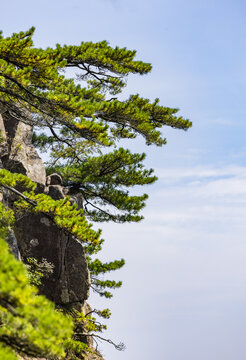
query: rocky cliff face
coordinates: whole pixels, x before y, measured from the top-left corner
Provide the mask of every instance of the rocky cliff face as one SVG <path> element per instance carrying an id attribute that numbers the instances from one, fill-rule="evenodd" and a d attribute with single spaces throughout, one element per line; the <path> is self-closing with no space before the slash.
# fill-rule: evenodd
<path id="1" fill-rule="evenodd" d="M 82 309 L 86 309 L 87 306 L 85 300 L 89 297 L 90 277 L 85 255 L 82 244 L 73 236 L 66 234 L 55 226 L 50 220 L 42 215 L 35 215 L 27 213 L 16 221 L 15 231 L 9 234 L 9 244 L 16 256 L 20 257 L 24 260 L 28 258 L 36 258 L 39 263 L 44 260 L 53 265 L 53 272 L 48 278 L 44 278 L 40 292 L 59 305 L 67 305 Z M 26 175 L 38 184 L 38 191 L 46 193 L 55 199 L 65 198 L 62 184 L 62 180 L 59 175 L 54 174 L 46 178 L 46 172 L 42 161 L 32 143 L 32 135 L 33 131 L 32 126 L 28 118 L 26 123 L 20 122 L 7 113 L 3 113 L 0 117 L 0 133 L 1 137 L 0 148 L 0 167 L 4 168 L 13 172 L 21 173 Z M 10 194 L 6 192 L 1 195 L 0 201 L 4 201 L 9 203 L 13 201 Z M 91 354 L 91 360 L 102 358 Z"/>
<path id="2" fill-rule="evenodd" d="M 57 304 L 82 303 L 88 298 L 90 282 L 89 272 L 82 244 L 72 236 L 66 234 L 49 221 L 46 217 L 39 215 L 26 214 L 16 221 L 16 225 L 15 232 L 12 236 L 12 241 L 15 234 L 19 250 L 20 255 L 23 259 L 35 257 L 40 263 L 44 258 L 55 267 L 53 273 L 49 278 L 44 280 L 43 284 L 40 291 Z M 22 123 L 6 113 L 0 117 L 0 126 L 2 138 L 0 159 L 3 167 L 13 172 L 21 173 L 26 175 L 32 180 L 39 184 L 38 189 L 50 195 L 52 198 L 57 199 L 65 197 L 63 193 L 62 181 L 58 175 L 49 176 L 46 180 L 45 168 L 42 161 L 32 143 L 32 125 L 28 123 Z"/>

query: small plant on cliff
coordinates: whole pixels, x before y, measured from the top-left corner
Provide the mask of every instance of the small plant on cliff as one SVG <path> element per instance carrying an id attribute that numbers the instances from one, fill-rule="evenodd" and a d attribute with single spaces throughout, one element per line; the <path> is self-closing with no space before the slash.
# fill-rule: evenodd
<path id="1" fill-rule="evenodd" d="M 126 85 L 126 79 L 129 74 L 147 74 L 152 69 L 150 64 L 135 60 L 136 52 L 119 47 L 111 48 L 106 41 L 96 43 L 84 42 L 77 46 L 57 45 L 56 48 L 38 49 L 33 46 L 32 37 L 35 28 L 5 38 L 0 34 L 0 112 L 12 114 L 17 120 L 30 123 L 35 129 L 33 144 L 42 151 L 49 151 L 50 157 L 47 166 L 47 172 L 57 172 L 62 176 L 65 186 L 69 188 L 70 194 L 80 194 L 83 200 L 83 209 L 78 210 L 76 206 L 71 204 L 68 198 L 56 201 L 46 195 L 34 193 L 35 184 L 21 174 L 14 174 L 6 170 L 0 170 L 0 185 L 17 196 L 19 200 L 15 205 L 16 209 L 45 214 L 58 226 L 76 236 L 84 245 L 93 282 L 92 286 L 100 295 L 111 297 L 108 289 L 120 287 L 121 282 L 101 279 L 100 275 L 123 266 L 123 259 L 104 264 L 98 259 L 91 257 L 101 249 L 100 231 L 94 231 L 88 221 L 138 222 L 142 219 L 141 210 L 145 205 L 147 194 L 133 195 L 129 191 L 133 186 L 150 184 L 158 180 L 151 169 L 146 169 L 144 165 L 145 154 L 133 153 L 122 145 L 122 139 L 134 139 L 138 136 L 142 137 L 148 145 L 163 146 L 166 142 L 160 131 L 163 125 L 185 130 L 192 126 L 190 122 L 177 115 L 178 109 L 160 106 L 158 98 L 152 102 L 135 94 L 121 101 L 118 96 Z M 11 289 L 4 290 L 0 285 L 0 318 L 1 324 L 0 341 L 5 347 L 0 350 L 8 355 L 11 348 L 18 353 L 24 353 L 25 346 L 20 343 L 16 347 L 13 335 L 18 328 L 19 334 L 25 336 L 25 328 L 30 322 L 30 329 L 40 323 L 41 319 L 49 324 L 47 309 L 52 312 L 49 304 L 42 298 L 34 297 L 44 308 L 43 315 L 36 312 L 35 301 L 26 296 L 24 305 L 19 298 L 12 297 Z M 52 344 L 43 342 L 41 333 L 35 356 L 63 356 L 62 350 L 58 354 L 55 344 L 61 342 L 64 335 L 70 336 L 70 330 L 63 332 L 63 316 L 57 320 L 57 327 L 50 327 L 50 338 L 57 337 L 54 347 L 50 348 Z M 17 293 L 22 286 L 15 271 L 20 268 L 20 276 L 25 278 L 23 267 L 6 255 L 6 263 L 0 262 L 0 277 L 5 273 L 13 274 Z M 90 331 L 101 331 L 103 327 L 98 326 L 91 314 L 85 320 L 82 315 L 76 319 L 86 322 Z M 0 230 L 3 239 L 7 233 L 2 230 L 10 209 L 6 208 L 2 210 Z M 68 339 L 67 348 L 74 350 L 74 358 L 78 357 L 79 344 Z M 67 69 L 73 69 L 76 74 L 72 79 L 65 75 Z M 9 308 L 1 303 L 6 297 L 10 303 Z M 25 280 L 27 294 L 33 295 Z M 107 317 L 109 313 L 96 311 L 99 315 Z M 32 338 L 27 336 L 26 341 L 34 341 L 37 334 Z M 4 331 L 5 327 L 9 333 L 8 342 Z M 80 348 L 83 353 L 87 349 L 81 344 Z M 61 335 L 57 335 L 57 328 L 61 328 Z M 2 244 L 4 252 L 6 254 L 6 246 Z M 19 328 L 23 321 L 23 329 Z"/>

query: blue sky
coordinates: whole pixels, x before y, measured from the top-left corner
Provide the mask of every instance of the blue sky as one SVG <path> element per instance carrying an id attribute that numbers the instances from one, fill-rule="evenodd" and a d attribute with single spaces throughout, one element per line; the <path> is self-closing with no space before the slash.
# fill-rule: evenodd
<path id="1" fill-rule="evenodd" d="M 246 86 L 246 2 L 237 0 L 231 1 L 151 0 L 92 0 L 48 1 L 10 0 L 1 4 L 1 29 L 7 34 L 27 29 L 32 25 L 36 26 L 35 41 L 37 46 L 47 47 L 59 43 L 77 44 L 81 41 L 107 40 L 113 45 L 125 46 L 137 50 L 139 59 L 153 63 L 153 71 L 147 76 L 136 78 L 130 76 L 125 94 L 137 92 L 152 99 L 158 96 L 163 105 L 180 108 L 180 114 L 193 121 L 193 128 L 187 132 L 164 129 L 168 144 L 162 148 L 145 147 L 142 141 L 137 141 L 133 148 L 137 151 L 144 151 L 148 153 L 147 165 L 155 168 L 160 181 L 146 190 L 150 196 L 144 215 L 146 219 L 140 224 L 104 225 L 105 250 L 102 254 L 103 259 L 126 258 L 126 267 L 113 276 L 123 280 L 124 285 L 109 302 L 92 296 L 91 303 L 112 309 L 113 315 L 107 336 L 117 341 L 124 341 L 128 349 L 121 353 L 106 345 L 100 345 L 106 360 L 128 360 L 156 358 L 170 360 L 244 360 L 246 355 L 246 260 L 246 163 L 245 126 L 246 112 L 245 100 Z"/>

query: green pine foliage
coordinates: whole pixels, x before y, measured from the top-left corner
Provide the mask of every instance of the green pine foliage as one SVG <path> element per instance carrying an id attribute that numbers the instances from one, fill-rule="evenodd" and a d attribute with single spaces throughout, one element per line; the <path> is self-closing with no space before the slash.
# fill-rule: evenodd
<path id="1" fill-rule="evenodd" d="M 111 48 L 105 40 L 99 43 L 83 42 L 77 46 L 63 46 L 57 45 L 55 49 L 38 49 L 33 47 L 32 36 L 35 28 L 6 38 L 0 37 L 0 88 L 1 98 L 0 103 L 4 106 L 10 108 L 21 116 L 21 112 L 16 107 L 16 100 L 18 100 L 18 105 L 41 114 L 38 120 L 43 126 L 52 128 L 55 122 L 69 132 L 77 134 L 81 137 L 107 146 L 111 144 L 118 138 L 131 138 L 139 134 L 143 135 L 148 144 L 154 143 L 161 146 L 165 141 L 158 129 L 164 125 L 185 129 L 192 125 L 189 121 L 175 115 L 178 110 L 159 106 L 157 99 L 153 104 L 147 99 L 143 99 L 137 94 L 122 102 L 115 98 L 107 99 L 107 93 L 115 95 L 121 92 L 126 83 L 126 75 L 131 74 L 147 74 L 151 69 L 151 65 L 143 62 L 134 60 L 136 53 L 125 48 Z M 88 85 L 84 88 L 76 81 L 66 78 L 62 70 L 67 68 L 73 68 L 79 72 L 76 80 L 84 80 Z M 62 140 L 66 141 L 63 136 Z"/>
<path id="2" fill-rule="evenodd" d="M 146 156 L 145 154 L 133 154 L 127 149 L 120 148 L 107 154 L 95 156 L 88 156 L 82 163 L 75 162 L 71 165 L 57 166 L 50 168 L 48 172 L 59 172 L 62 176 L 65 183 L 70 189 L 71 192 L 79 192 L 83 195 L 85 212 L 90 219 L 94 221 L 108 221 L 123 222 L 140 221 L 143 217 L 138 213 L 145 205 L 145 201 L 148 197 L 146 193 L 140 196 L 131 196 L 128 189 L 134 186 L 150 184 L 156 181 L 157 177 L 153 175 L 153 169 L 148 170 L 144 168 L 143 162 Z"/>
<path id="3" fill-rule="evenodd" d="M 85 343 L 85 337 L 90 336 L 101 338 L 99 334 L 107 328 L 97 320 L 96 316 L 110 318 L 110 310 L 94 310 L 88 314 L 66 312 L 66 316 L 55 310 L 53 305 L 43 297 L 38 296 L 35 287 L 31 285 L 25 267 L 11 256 L 4 241 L 14 224 L 15 216 L 19 216 L 22 212 L 41 213 L 65 232 L 72 234 L 83 243 L 86 253 L 92 281 L 92 288 L 101 296 L 112 297 L 110 290 L 121 286 L 121 281 L 107 280 L 103 278 L 104 274 L 121 268 L 125 264 L 123 259 L 105 263 L 94 257 L 102 248 L 101 231 L 94 231 L 89 221 L 139 222 L 142 218 L 141 211 L 145 205 L 148 194 L 134 195 L 131 190 L 137 186 L 142 186 L 154 183 L 157 179 L 152 170 L 144 167 L 145 154 L 133 153 L 122 146 L 122 139 L 134 139 L 139 136 L 143 138 L 147 145 L 163 146 L 166 142 L 161 129 L 166 126 L 186 130 L 191 126 L 191 122 L 177 115 L 178 109 L 161 106 L 158 99 L 152 102 L 136 93 L 121 101 L 117 96 L 123 91 L 129 74 L 143 75 L 151 72 L 151 64 L 136 60 L 136 51 L 118 47 L 112 48 L 105 40 L 97 43 L 83 42 L 79 45 L 58 45 L 54 48 L 41 49 L 34 47 L 32 39 L 35 28 L 5 38 L 0 32 L 0 113 L 8 112 L 18 120 L 27 122 L 34 127 L 33 144 L 42 151 L 51 154 L 47 166 L 47 174 L 57 172 L 62 176 L 64 184 L 71 195 L 82 196 L 84 208 L 80 209 L 67 198 L 60 200 L 54 200 L 48 196 L 35 192 L 36 184 L 23 174 L 15 174 L 5 169 L 0 169 L 0 192 L 9 192 L 16 195 L 14 206 L 15 213 L 0 202 L 0 359 L 15 360 L 17 354 L 56 359 L 83 359 L 85 354 L 91 351 Z M 42 274 L 34 271 L 30 281 L 38 283 L 42 280 Z M 105 340 L 122 350 L 122 344 L 116 345 L 110 340 Z M 0 132 L 0 142 L 4 140 Z"/>
<path id="4" fill-rule="evenodd" d="M 14 352 L 10 347 L 6 346 L 5 346 L 2 344 L 0 344 L 0 358 L 6 360 L 17 360 L 16 354 Z"/>
<path id="5" fill-rule="evenodd" d="M 121 139 L 134 139 L 138 135 L 142 136 L 148 145 L 153 144 L 161 146 L 167 142 L 160 132 L 163 125 L 185 130 L 191 126 L 191 122 L 177 115 L 178 109 L 160 106 L 158 98 L 152 103 L 136 94 L 121 102 L 116 95 L 122 92 L 129 74 L 147 74 L 151 69 L 151 65 L 135 59 L 136 52 L 124 48 L 110 47 L 106 41 L 96 43 L 84 42 L 77 46 L 57 45 L 56 48 L 38 49 L 33 46 L 32 38 L 34 27 L 29 30 L 6 38 L 0 37 L 0 107 L 10 112 L 20 119 L 26 118 L 27 112 L 33 114 L 32 122 L 37 131 L 33 138 L 34 144 L 42 150 L 50 149 L 51 158 L 49 164 L 49 170 L 53 169 L 62 174 L 68 186 L 82 194 L 85 200 L 84 209 L 87 215 L 94 221 L 107 221 L 112 220 L 118 222 L 140 221 L 142 217 L 139 213 L 145 204 L 148 195 L 133 196 L 128 189 L 134 186 L 153 183 L 156 179 L 152 169 L 145 169 L 143 163 L 146 154 L 133 154 L 129 150 L 117 146 Z M 66 69 L 72 69 L 77 74 L 72 78 L 66 77 Z M 113 149 L 105 154 L 104 147 Z"/>
<path id="6" fill-rule="evenodd" d="M 109 289 L 113 289 L 121 287 L 122 283 L 121 281 L 115 282 L 117 281 L 111 280 L 101 280 L 100 276 L 111 271 L 114 271 L 123 267 L 125 263 L 124 259 L 118 260 L 113 261 L 108 263 L 103 263 L 98 259 L 96 259 L 92 260 L 89 256 L 87 259 L 90 272 L 91 276 L 92 286 L 91 284 L 92 289 L 96 292 L 101 296 L 103 296 L 107 298 L 111 298 L 113 296 Z"/>

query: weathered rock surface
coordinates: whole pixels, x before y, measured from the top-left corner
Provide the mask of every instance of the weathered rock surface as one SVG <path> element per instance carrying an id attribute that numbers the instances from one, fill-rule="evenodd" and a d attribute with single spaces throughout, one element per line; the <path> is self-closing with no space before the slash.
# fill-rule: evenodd
<path id="1" fill-rule="evenodd" d="M 69 304 L 77 302 L 82 303 L 88 298 L 90 285 L 89 272 L 82 244 L 72 236 L 64 233 L 47 218 L 42 215 L 36 215 L 28 214 L 16 222 L 16 236 L 19 248 L 22 258 L 35 257 L 40 263 L 44 257 L 50 263 L 54 265 L 53 273 L 44 281 L 40 291 L 57 304 Z"/>
<path id="2" fill-rule="evenodd" d="M 89 272 L 82 244 L 74 237 L 65 233 L 56 226 L 46 216 L 27 213 L 16 221 L 15 234 L 11 234 L 9 244 L 12 249 L 18 256 L 18 252 L 14 243 L 15 238 L 17 240 L 18 246 L 22 259 L 31 258 L 35 258 L 40 262 L 45 259 L 54 265 L 53 274 L 44 280 L 40 291 L 57 304 L 82 303 L 87 299 L 89 295 L 90 279 Z M 60 199 L 65 197 L 62 185 L 62 178 L 57 174 L 53 174 L 47 177 L 43 163 L 32 143 L 32 138 L 33 130 L 30 120 L 25 123 L 19 121 L 6 112 L 0 116 L 0 127 L 2 140 L 0 143 L 0 157 L 3 167 L 11 171 L 25 174 L 32 180 L 39 184 L 39 191 L 44 191 L 54 199 Z"/>
<path id="3" fill-rule="evenodd" d="M 2 139 L 0 150 L 0 157 L 4 167 L 5 168 L 13 172 L 22 173 L 28 176 L 31 180 L 44 185 L 46 181 L 46 173 L 42 161 L 32 143 L 32 138 L 33 130 L 32 125 L 25 123 L 19 121 L 5 112 L 0 118 L 0 127 Z"/>

